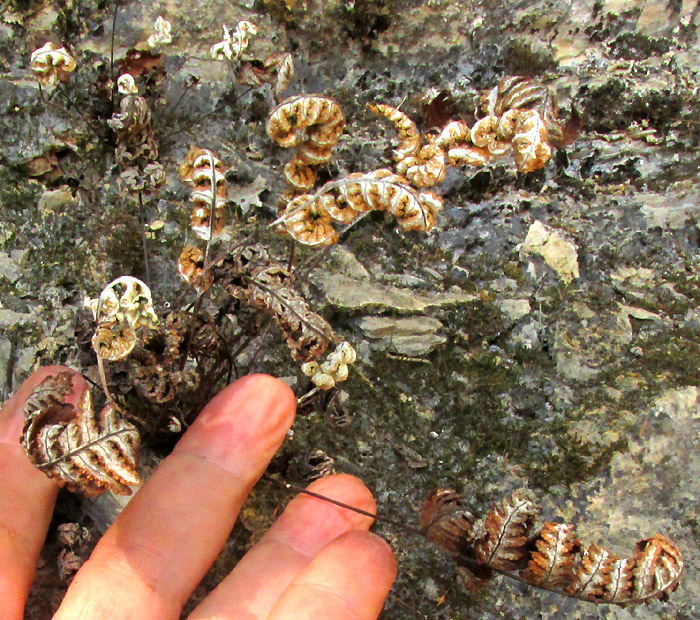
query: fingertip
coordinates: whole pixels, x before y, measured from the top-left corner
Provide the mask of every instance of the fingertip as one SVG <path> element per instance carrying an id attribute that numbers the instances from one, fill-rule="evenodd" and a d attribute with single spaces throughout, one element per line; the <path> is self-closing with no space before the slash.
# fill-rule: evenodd
<path id="1" fill-rule="evenodd" d="M 381 582 L 386 584 L 388 590 L 395 579 L 397 574 L 397 563 L 392 548 L 386 540 L 374 533 L 361 530 L 352 530 L 336 538 L 329 546 L 338 546 L 336 552 L 341 554 L 348 553 L 357 564 L 357 569 L 375 578 L 381 579 Z"/>
<path id="2" fill-rule="evenodd" d="M 296 398 L 291 388 L 277 378 L 264 374 L 252 374 L 241 378 L 230 384 L 215 396 L 204 408 L 193 425 L 205 425 L 215 419 L 224 419 L 239 415 L 243 409 L 248 418 L 257 411 L 262 412 L 258 420 L 258 428 L 266 432 L 277 426 L 285 427 L 285 432 L 291 426 L 296 410 Z"/>
<path id="3" fill-rule="evenodd" d="M 261 373 L 255 373 L 243 377 L 226 388 L 240 384 L 240 389 L 252 392 L 258 395 L 266 395 L 268 401 L 276 404 L 275 410 L 280 413 L 282 418 L 279 422 L 291 426 L 296 411 L 297 403 L 297 399 L 292 389 L 285 383 L 279 379 L 270 375 Z"/>
<path id="4" fill-rule="evenodd" d="M 312 482 L 307 488 L 308 490 L 342 502 L 372 513 L 376 512 L 376 502 L 372 493 L 366 486 L 362 480 L 349 474 L 342 474 L 342 473 L 325 477 Z"/>
<path id="5" fill-rule="evenodd" d="M 397 574 L 396 562 L 388 544 L 379 537 L 366 531 L 354 530 L 337 537 L 323 548 L 288 587 L 268 616 L 268 620 L 281 620 L 287 618 L 333 618 L 337 620 L 349 620 L 377 618 Z"/>
<path id="6" fill-rule="evenodd" d="M 208 403 L 174 449 L 173 454 L 195 454 L 232 471 L 236 471 L 243 477 L 249 477 L 246 472 L 263 470 L 282 442 L 293 422 L 296 409 L 296 399 L 290 388 L 281 381 L 268 375 L 256 374 L 239 379 L 224 389 Z"/>

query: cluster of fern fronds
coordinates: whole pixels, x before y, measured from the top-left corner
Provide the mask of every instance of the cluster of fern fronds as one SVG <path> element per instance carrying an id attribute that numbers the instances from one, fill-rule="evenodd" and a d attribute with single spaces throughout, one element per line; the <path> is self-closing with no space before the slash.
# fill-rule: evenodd
<path id="1" fill-rule="evenodd" d="M 444 181 L 448 166 L 482 166 L 493 159 L 512 154 L 518 171 L 528 173 L 543 167 L 551 157 L 550 136 L 556 141 L 562 133 L 549 89 L 533 80 L 519 76 L 504 80 L 482 97 L 484 115 L 471 127 L 463 120 L 452 121 L 439 131 L 421 134 L 415 122 L 399 109 L 383 104 L 369 105 L 370 110 L 388 119 L 399 133 L 399 145 L 394 151 L 395 171 L 384 168 L 364 173 L 355 173 L 341 179 L 327 183 L 310 195 L 316 180 L 315 166 L 329 161 L 345 125 L 345 117 L 338 103 L 329 97 L 318 95 L 295 96 L 283 101 L 272 111 L 267 124 L 268 136 L 283 147 L 294 147 L 297 152 L 283 170 L 288 187 L 276 224 L 278 232 L 289 235 L 302 244 L 315 247 L 331 245 L 339 241 L 336 226 L 350 226 L 371 210 L 380 210 L 393 214 L 403 230 L 429 231 L 434 227 L 437 213 L 444 204 L 440 195 L 429 189 Z"/>

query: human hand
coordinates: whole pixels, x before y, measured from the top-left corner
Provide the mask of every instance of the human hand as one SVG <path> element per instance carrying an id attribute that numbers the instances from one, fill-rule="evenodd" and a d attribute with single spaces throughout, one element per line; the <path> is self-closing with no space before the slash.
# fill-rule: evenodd
<path id="1" fill-rule="evenodd" d="M 177 619 L 190 594 L 214 560 L 229 535 L 242 504 L 282 442 L 293 420 L 296 404 L 292 391 L 281 382 L 266 375 L 252 375 L 233 383 L 212 400 L 115 521 L 76 576 L 53 620 Z M 323 618 L 363 620 L 377 617 L 396 574 L 395 560 L 386 542 L 367 531 L 372 519 L 302 494 L 292 501 L 272 527 L 213 592 L 189 615 L 189 620 L 267 619 L 271 620 Z M 24 403 L 35 387 L 46 377 L 67 369 L 47 366 L 32 375 L 0 411 L 0 603 L 4 620 L 20 620 L 51 515 L 58 486 L 32 465 L 20 446 Z M 370 512 L 376 509 L 371 494 L 358 479 L 344 474 L 317 480 L 310 489 Z M 71 401 L 88 385 L 75 375 Z"/>

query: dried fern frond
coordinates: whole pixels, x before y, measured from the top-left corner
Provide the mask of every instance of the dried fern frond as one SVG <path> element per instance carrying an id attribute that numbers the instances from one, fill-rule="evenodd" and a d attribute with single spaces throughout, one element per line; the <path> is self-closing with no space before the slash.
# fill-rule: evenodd
<path id="1" fill-rule="evenodd" d="M 154 33 L 148 37 L 147 42 L 148 47 L 152 50 L 158 50 L 161 46 L 170 44 L 172 41 L 172 24 L 161 16 L 159 15 L 156 20 L 154 26 Z"/>
<path id="2" fill-rule="evenodd" d="M 543 120 L 538 111 L 530 110 L 521 113 L 514 124 L 513 130 L 514 160 L 519 171 L 527 173 L 543 167 L 551 156 L 551 149 L 547 141 L 547 130 Z"/>
<path id="3" fill-rule="evenodd" d="M 531 78 L 523 76 L 509 76 L 504 78 L 493 88 L 482 93 L 480 104 L 482 111 L 487 115 L 501 116 L 507 111 L 512 109 L 523 110 L 534 110 L 538 111 L 546 126 L 547 132 L 546 141 L 559 145 L 563 138 L 563 128 L 557 117 L 557 108 L 555 96 L 547 86 Z"/>
<path id="4" fill-rule="evenodd" d="M 526 547 L 529 534 L 532 527 L 539 514 L 539 508 L 535 502 L 534 494 L 524 488 L 513 493 L 511 497 L 502 499 L 499 503 L 492 507 L 483 522 L 479 523 L 476 527 L 474 547 L 478 564 L 502 570 L 510 570 L 524 567 L 527 563 L 528 552 Z"/>
<path id="5" fill-rule="evenodd" d="M 436 140 L 436 144 L 446 151 L 448 164 L 454 166 L 468 165 L 475 166 L 483 166 L 491 158 L 491 154 L 488 149 L 477 147 L 472 144 L 472 130 L 466 122 L 460 120 L 448 123 L 442 130 Z"/>
<path id="6" fill-rule="evenodd" d="M 178 400 L 178 410 L 197 411 L 207 401 L 210 391 L 216 386 L 216 377 L 225 376 L 229 368 L 228 353 L 212 317 L 201 309 L 194 318 L 190 313 L 178 311 L 167 314 L 156 330 L 152 330 L 141 346 L 137 347 L 128 360 L 128 376 L 138 395 L 155 406 Z M 172 416 L 172 409 L 156 407 L 154 411 L 161 420 Z"/>
<path id="7" fill-rule="evenodd" d="M 225 181 L 225 172 L 222 162 L 212 151 L 192 146 L 180 167 L 180 175 L 182 180 L 193 187 L 191 198 L 193 205 L 190 218 L 190 223 L 193 230 L 198 237 L 204 240 L 208 240 L 216 237 L 221 234 L 225 223 L 226 190 Z"/>
<path id="8" fill-rule="evenodd" d="M 332 98 L 313 94 L 293 96 L 283 101 L 273 109 L 267 122 L 266 129 L 269 137 L 283 147 L 296 147 L 297 151 L 293 159 L 285 167 L 285 178 L 289 186 L 295 191 L 305 192 L 310 190 L 315 182 L 315 173 L 311 167 L 328 162 L 332 155 L 332 149 L 338 141 L 345 127 L 345 116 L 339 104 Z"/>
<path id="9" fill-rule="evenodd" d="M 357 173 L 349 175 L 341 182 L 336 182 L 338 195 L 356 211 L 361 212 L 369 210 L 386 210 L 399 219 L 400 226 L 405 230 L 429 231 L 434 227 L 436 214 L 442 205 L 441 198 L 430 192 L 418 192 L 411 187 L 406 179 L 386 169 L 380 169 L 369 173 Z"/>
<path id="10" fill-rule="evenodd" d="M 289 235 L 304 245 L 319 247 L 331 245 L 337 242 L 338 235 L 332 224 L 332 219 L 327 207 L 328 203 L 334 202 L 332 197 L 327 195 L 311 200 L 311 196 L 307 194 L 301 194 L 290 201 L 281 215 L 282 223 L 278 229 L 278 231 Z"/>
<path id="11" fill-rule="evenodd" d="M 493 116 L 487 116 L 476 122 L 472 128 L 471 133 L 471 139 L 473 144 L 477 147 L 486 149 L 491 156 L 503 156 L 510 152 L 512 146 L 509 139 L 500 132 L 499 117 Z"/>
<path id="12" fill-rule="evenodd" d="M 84 306 L 92 311 L 97 324 L 96 332 L 92 340 L 93 347 L 99 358 L 114 361 L 126 358 L 136 345 L 136 330 L 142 327 L 154 327 L 159 321 L 154 311 L 151 293 L 147 285 L 139 279 L 129 276 L 121 276 L 107 285 L 97 299 L 85 298 Z"/>
<path id="13" fill-rule="evenodd" d="M 334 337 L 333 330 L 323 317 L 313 312 L 304 298 L 294 289 L 292 276 L 283 265 L 271 259 L 266 249 L 259 244 L 235 249 L 214 264 L 214 281 L 221 285 L 227 292 L 253 309 L 261 311 L 272 318 L 284 334 L 288 346 L 295 360 L 305 362 L 316 360 L 322 355 Z"/>
<path id="14" fill-rule="evenodd" d="M 118 78 L 118 89 L 120 94 L 124 95 L 120 102 L 120 112 L 115 114 L 106 122 L 116 133 L 117 145 L 116 154 L 118 162 L 123 169 L 133 170 L 131 176 L 136 178 L 129 180 L 129 185 L 136 189 L 142 189 L 146 180 L 152 187 L 156 187 L 164 182 L 165 175 L 157 161 L 158 157 L 158 151 L 151 122 L 151 112 L 146 99 L 138 94 L 138 90 L 132 76 L 126 73 Z M 150 164 L 151 168 L 146 178 L 142 178 L 144 169 Z"/>
<path id="15" fill-rule="evenodd" d="M 302 146 L 307 142 L 314 146 L 332 146 L 337 142 L 345 126 L 345 116 L 339 105 L 334 99 L 321 95 L 299 95 L 288 98 L 279 104 L 273 109 L 267 122 L 266 129 L 269 137 L 283 147 L 293 147 Z"/>
<path id="16" fill-rule="evenodd" d="M 572 525 L 547 522 L 543 525 L 535 544 L 538 551 L 532 553 L 527 569 L 523 574 L 523 578 L 531 583 L 555 588 L 564 587 L 573 582 L 574 559 L 580 548 L 580 542 L 575 535 L 575 529 Z"/>
<path id="17" fill-rule="evenodd" d="M 205 254 L 203 250 L 195 246 L 186 246 L 182 251 L 178 260 L 178 270 L 181 277 L 200 294 L 209 289 L 213 281 L 213 277 L 210 271 L 205 270 Z"/>
<path id="18" fill-rule="evenodd" d="M 417 187 L 424 188 L 433 186 L 444 180 L 446 171 L 446 163 L 447 157 L 445 151 L 435 143 L 423 146 L 415 157 L 407 157 L 401 160 L 397 164 L 396 169 L 399 175 L 403 175 L 410 183 Z"/>
<path id="19" fill-rule="evenodd" d="M 472 540 L 475 517 L 465 508 L 463 496 L 451 489 L 436 489 L 429 494 L 423 503 L 421 514 L 421 529 L 429 540 L 451 555 L 459 555 L 461 549 L 465 546 L 463 542 Z"/>
<path id="20" fill-rule="evenodd" d="M 474 517 L 463 508 L 463 497 L 450 490 L 433 490 L 424 503 L 421 520 L 422 530 L 428 539 L 455 558 L 462 568 L 467 587 L 478 589 L 497 572 L 537 587 L 589 602 L 628 605 L 646 602 L 656 598 L 664 600 L 677 588 L 684 566 L 681 552 L 673 542 L 659 534 L 638 542 L 633 557 L 622 559 L 595 544 L 583 549 L 572 525 L 544 522 L 538 530 L 535 524 L 540 509 L 531 491 L 520 489 L 493 506 L 484 520 L 474 522 Z"/>
<path id="21" fill-rule="evenodd" d="M 295 192 L 307 192 L 313 188 L 316 182 L 316 173 L 310 164 L 302 159 L 298 154 L 297 154 L 284 166 L 283 175 L 288 186 Z"/>
<path id="22" fill-rule="evenodd" d="M 256 25 L 246 20 L 238 21 L 236 28 L 232 32 L 223 24 L 223 40 L 211 46 L 210 51 L 210 56 L 215 60 L 223 60 L 224 57 L 230 61 L 236 61 L 249 45 L 249 37 L 257 34 L 258 30 Z"/>
<path id="23" fill-rule="evenodd" d="M 434 227 L 437 212 L 442 208 L 442 198 L 430 191 L 420 192 L 411 187 L 406 179 L 384 168 L 367 173 L 355 173 L 336 181 L 329 182 L 312 195 L 306 194 L 292 198 L 273 225 L 283 226 L 282 230 L 303 243 L 313 246 L 328 245 L 337 241 L 337 235 L 330 227 L 330 219 L 349 225 L 370 209 L 387 211 L 398 218 L 399 225 L 405 230 L 429 231 Z"/>
<path id="24" fill-rule="evenodd" d="M 287 90 L 295 74 L 293 57 L 291 53 L 283 52 L 284 53 L 273 54 L 269 56 L 262 62 L 265 69 L 276 74 L 274 85 L 274 89 L 275 95 L 279 96 L 283 92 Z"/>
<path id="25" fill-rule="evenodd" d="M 391 106 L 384 104 L 371 104 L 367 106 L 369 110 L 388 119 L 394 126 L 399 135 L 400 142 L 398 148 L 394 150 L 394 157 L 398 162 L 408 157 L 417 156 L 419 150 L 421 146 L 421 136 L 414 121 L 409 118 L 406 114 Z"/>
<path id="26" fill-rule="evenodd" d="M 82 393 L 75 407 L 63 404 L 63 399 L 71 392 L 71 373 L 64 372 L 44 380 L 29 397 L 25 410 L 25 424 L 20 442 L 33 464 L 47 475 L 69 490 L 82 493 L 88 497 L 94 497 L 107 490 L 120 494 L 132 494 L 129 485 L 138 485 L 140 481 L 136 468 L 139 436 L 135 428 L 120 417 L 116 405 L 108 403 L 97 417 L 94 413 L 89 389 Z"/>

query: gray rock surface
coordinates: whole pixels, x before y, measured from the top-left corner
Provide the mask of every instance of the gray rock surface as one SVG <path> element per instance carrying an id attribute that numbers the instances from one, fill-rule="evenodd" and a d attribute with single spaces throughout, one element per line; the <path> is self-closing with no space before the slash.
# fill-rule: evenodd
<path id="1" fill-rule="evenodd" d="M 499 578 L 478 596 L 466 592 L 451 561 L 424 541 L 384 524 L 376 526 L 397 552 L 399 574 L 382 619 L 529 618 L 693 619 L 700 617 L 698 418 L 700 350 L 700 230 L 698 216 L 700 11 L 696 3 L 644 0 L 479 2 L 468 0 L 256 0 L 162 3 L 148 0 L 120 5 L 115 36 L 115 62 L 124 64 L 127 50 L 146 40 L 156 16 L 166 11 L 176 35 L 153 73 L 136 76 L 154 112 L 155 137 L 167 178 L 158 196 L 147 197 L 142 209 L 119 188 L 113 136 L 105 124 L 111 113 L 109 74 L 112 10 L 99 3 L 9 1 L 0 17 L 0 351 L 12 358 L 0 368 L 9 391 L 37 364 L 64 362 L 95 376 L 89 343 L 91 325 L 80 309 L 81 299 L 123 273 L 145 278 L 141 223 L 166 222 L 148 228 L 149 272 L 158 313 L 193 302 L 173 267 L 183 245 L 193 238 L 188 228 L 189 190 L 179 180 L 177 168 L 192 143 L 216 151 L 229 169 L 229 237 L 265 243 L 282 261 L 289 257 L 289 244 L 270 230 L 284 186 L 281 171 L 291 155 L 270 141 L 263 125 L 275 97 L 268 85 L 255 89 L 235 83 L 233 68 L 207 56 L 225 24 L 253 20 L 260 30 L 243 59 L 260 61 L 273 52 L 292 51 L 297 73 L 284 95 L 320 92 L 337 98 L 349 121 L 332 160 L 319 173 L 324 180 L 390 165 L 396 132 L 365 110 L 368 102 L 398 105 L 427 131 L 433 119 L 465 118 L 470 124 L 479 94 L 507 74 L 537 77 L 555 92 L 572 142 L 557 150 L 544 170 L 524 176 L 506 159 L 483 168 L 451 169 L 439 189 L 446 202 L 432 233 L 402 233 L 391 216 L 373 213 L 342 234 L 340 246 L 326 253 L 296 248 L 301 287 L 341 336 L 353 342 L 361 355 L 344 388 L 349 425 L 337 426 L 338 411 L 300 417 L 272 467 L 284 475 L 284 464 L 319 449 L 335 460 L 336 469 L 360 475 L 374 492 L 381 512 L 414 525 L 422 499 L 435 486 L 459 488 L 477 515 L 515 488 L 528 485 L 542 500 L 546 516 L 574 521 L 583 538 L 626 553 L 638 539 L 660 532 L 675 539 L 687 560 L 687 575 L 669 602 L 623 609 L 568 600 Z M 220 559 L 194 595 L 195 602 L 214 586 L 269 523 L 287 495 L 262 486 L 255 491 Z M 40 93 L 29 71 L 29 54 L 47 38 L 71 47 L 79 67 L 62 89 Z M 277 335 L 270 333 L 263 341 L 254 369 L 304 380 Z M 376 330 L 388 324 L 420 332 L 426 363 L 416 361 L 393 353 Z M 33 592 L 26 618 L 45 620 L 66 584 Z M 558 235 L 552 248 L 525 252 L 522 245 L 533 227 Z M 55 534 L 50 533 L 44 561 L 56 584 Z M 79 520 L 75 500 L 60 498 L 59 518 Z"/>

